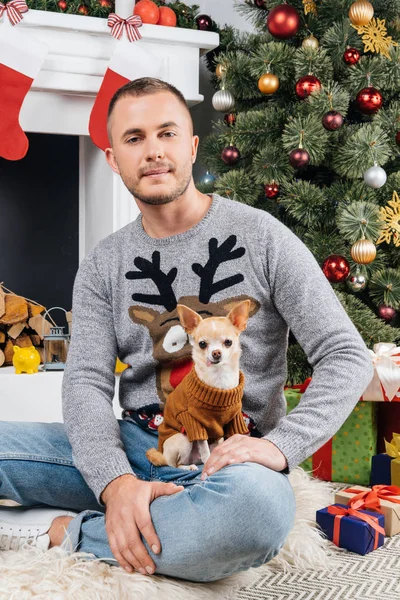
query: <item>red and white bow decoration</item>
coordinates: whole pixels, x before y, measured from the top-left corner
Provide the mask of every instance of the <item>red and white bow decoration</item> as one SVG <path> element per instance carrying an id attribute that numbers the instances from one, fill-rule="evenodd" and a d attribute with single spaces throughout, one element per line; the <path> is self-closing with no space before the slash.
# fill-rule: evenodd
<path id="1" fill-rule="evenodd" d="M 0 19 L 3 15 L 4 11 L 6 11 L 9 19 L 12 25 L 15 25 L 20 22 L 23 18 L 22 13 L 28 12 L 29 8 L 24 0 L 12 0 L 5 5 L 0 1 Z"/>
<path id="2" fill-rule="evenodd" d="M 132 15 L 126 19 L 124 19 L 116 14 L 115 13 L 111 13 L 108 18 L 108 26 L 112 28 L 111 31 L 111 35 L 117 39 L 120 40 L 122 35 L 124 26 L 129 40 L 131 42 L 141 39 L 141 35 L 138 29 L 138 27 L 142 26 L 142 18 L 138 15 Z"/>

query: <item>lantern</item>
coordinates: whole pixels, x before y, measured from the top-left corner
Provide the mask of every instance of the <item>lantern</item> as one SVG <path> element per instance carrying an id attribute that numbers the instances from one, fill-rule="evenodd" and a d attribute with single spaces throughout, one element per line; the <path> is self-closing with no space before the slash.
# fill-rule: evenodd
<path id="1" fill-rule="evenodd" d="M 50 334 L 44 336 L 44 323 L 43 321 L 42 338 L 43 336 L 45 360 L 42 369 L 43 371 L 52 370 L 64 370 L 66 366 L 66 362 L 70 340 L 70 334 L 64 334 L 64 327 L 55 326 L 50 328 Z M 45 319 L 47 313 L 55 309 L 61 309 L 67 314 L 66 310 L 60 307 L 53 307 L 45 312 L 44 319 Z"/>

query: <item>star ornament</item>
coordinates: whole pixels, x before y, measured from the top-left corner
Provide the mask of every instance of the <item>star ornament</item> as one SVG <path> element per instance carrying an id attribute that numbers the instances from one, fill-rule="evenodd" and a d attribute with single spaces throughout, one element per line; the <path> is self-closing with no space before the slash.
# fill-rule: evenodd
<path id="1" fill-rule="evenodd" d="M 393 192 L 392 200 L 387 201 L 389 206 L 379 208 L 380 218 L 385 224 L 377 241 L 376 244 L 379 244 L 383 242 L 390 244 L 393 236 L 393 242 L 396 247 L 400 245 L 400 199 L 397 190 Z"/>
<path id="2" fill-rule="evenodd" d="M 313 13 L 311 14 L 317 15 L 317 8 L 316 4 L 314 0 L 301 0 L 303 1 L 304 9 L 304 14 L 306 15 L 309 13 Z"/>
<path id="3" fill-rule="evenodd" d="M 382 54 L 390 60 L 389 50 L 393 46 L 398 46 L 397 42 L 393 41 L 392 37 L 387 35 L 387 31 L 385 25 L 385 19 L 372 18 L 366 25 L 356 26 L 358 25 L 352 25 L 362 37 L 365 52 L 369 51 Z"/>

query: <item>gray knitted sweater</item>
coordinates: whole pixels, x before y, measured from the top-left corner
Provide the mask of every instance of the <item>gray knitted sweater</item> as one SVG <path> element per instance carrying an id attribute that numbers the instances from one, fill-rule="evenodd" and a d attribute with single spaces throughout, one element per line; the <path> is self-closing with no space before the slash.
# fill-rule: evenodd
<path id="1" fill-rule="evenodd" d="M 116 357 L 130 366 L 120 376 L 119 395 L 123 419 L 145 407 L 156 406 L 161 416 L 166 398 L 191 368 L 191 347 L 179 321 L 176 309 L 177 303 L 185 304 L 203 316 L 225 316 L 237 301 L 250 298 L 252 302 L 247 328 L 240 336 L 242 351 L 240 366 L 245 378 L 242 409 L 251 434 L 270 440 L 284 453 L 290 471 L 330 439 L 347 418 L 372 378 L 373 368 L 367 348 L 312 254 L 297 236 L 269 213 L 214 194 L 211 206 L 201 221 L 185 232 L 165 238 L 152 238 L 143 230 L 141 214 L 131 223 L 100 241 L 81 263 L 76 276 L 73 291 L 71 342 L 62 387 L 63 417 L 75 464 L 101 504 L 100 495 L 109 482 L 124 473 L 134 473 L 125 453 L 112 405 L 115 383 L 114 372 Z M 303 348 L 313 369 L 312 381 L 298 406 L 286 416 L 286 404 L 283 392 L 287 373 L 286 355 L 289 328 Z"/>

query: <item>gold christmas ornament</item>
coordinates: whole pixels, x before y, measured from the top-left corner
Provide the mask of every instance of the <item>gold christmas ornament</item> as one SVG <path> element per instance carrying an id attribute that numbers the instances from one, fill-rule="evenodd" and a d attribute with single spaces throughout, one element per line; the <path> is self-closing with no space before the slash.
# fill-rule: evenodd
<path id="1" fill-rule="evenodd" d="M 261 92 L 265 94 L 271 94 L 275 93 L 278 89 L 280 84 L 279 80 L 277 76 L 271 73 L 266 73 L 262 75 L 258 81 L 258 87 Z"/>
<path id="2" fill-rule="evenodd" d="M 304 9 L 304 14 L 306 15 L 309 13 L 313 13 L 311 14 L 317 15 L 317 8 L 316 4 L 314 0 L 302 0 Z"/>
<path id="3" fill-rule="evenodd" d="M 302 43 L 302 47 L 307 48 L 318 49 L 319 45 L 319 43 L 318 39 L 311 34 L 310 36 L 304 39 Z"/>
<path id="4" fill-rule="evenodd" d="M 385 19 L 380 19 L 372 18 L 368 24 L 360 26 L 352 25 L 362 37 L 365 52 L 369 51 L 379 53 L 383 55 L 390 60 L 389 50 L 393 46 L 398 46 L 397 42 L 393 41 L 392 37 L 387 35 L 387 31 L 385 25 Z"/>
<path id="5" fill-rule="evenodd" d="M 218 64 L 215 71 L 216 75 L 220 80 L 226 72 L 226 68 L 221 64 Z"/>
<path id="6" fill-rule="evenodd" d="M 348 14 L 351 22 L 354 25 L 360 26 L 365 25 L 371 20 L 374 14 L 374 10 L 372 4 L 365 0 L 358 0 L 351 5 Z"/>
<path id="7" fill-rule="evenodd" d="M 389 206 L 379 208 L 380 217 L 384 224 L 381 234 L 376 243 L 379 244 L 383 242 L 390 244 L 393 236 L 393 242 L 396 247 L 400 246 L 400 199 L 396 190 L 393 193 L 392 199 L 388 202 Z"/>
<path id="8" fill-rule="evenodd" d="M 359 240 L 352 245 L 350 252 L 352 258 L 356 263 L 361 264 L 368 264 L 372 262 L 376 257 L 377 252 L 374 243 L 370 240 L 364 238 Z"/>

